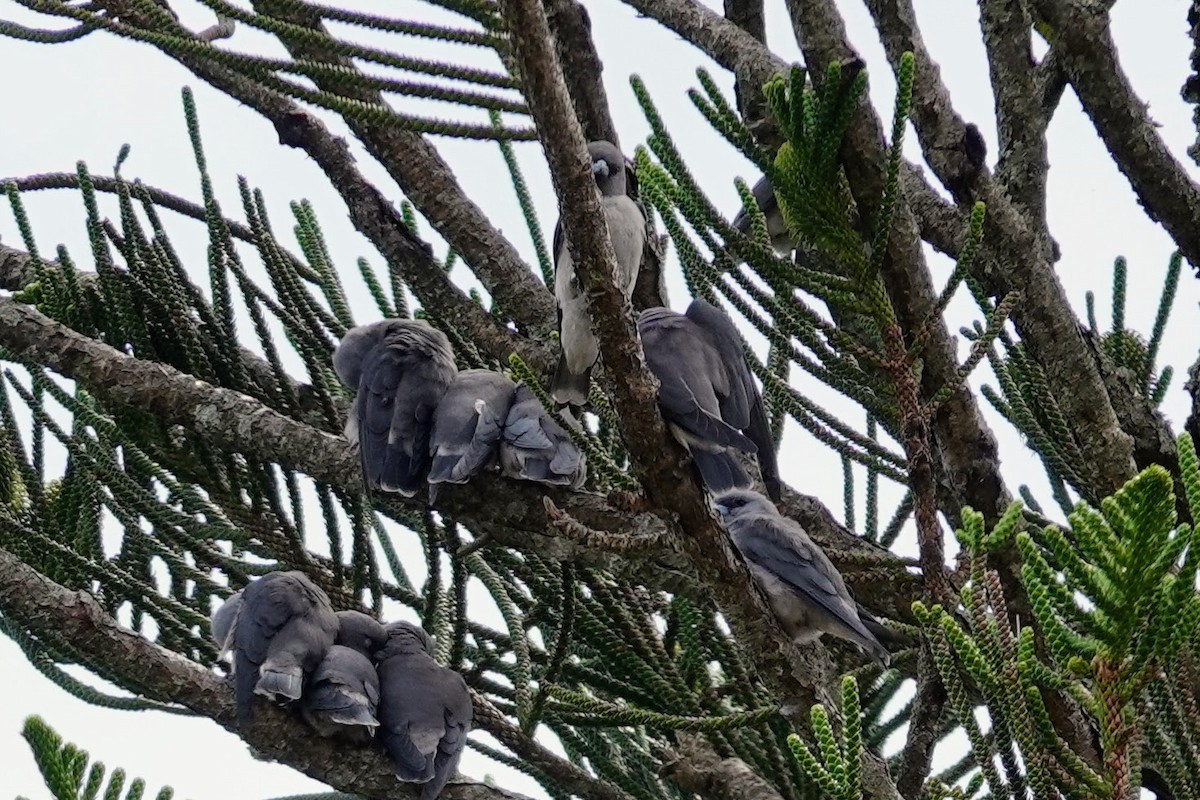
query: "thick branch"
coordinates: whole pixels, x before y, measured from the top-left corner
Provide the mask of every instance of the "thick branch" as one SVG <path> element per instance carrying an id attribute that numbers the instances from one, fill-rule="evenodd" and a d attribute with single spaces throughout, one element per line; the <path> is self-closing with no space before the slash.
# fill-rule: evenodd
<path id="1" fill-rule="evenodd" d="M 89 594 L 69 590 L 43 576 L 7 550 L 0 548 L 0 609 L 42 639 L 82 655 L 127 688 L 152 699 L 182 705 L 242 737 L 263 757 L 283 763 L 335 788 L 378 800 L 417 797 L 420 787 L 399 783 L 387 762 L 376 750 L 338 745 L 317 737 L 295 717 L 267 703 L 259 703 L 251 726 L 238 730 L 231 689 L 216 674 L 177 654 L 159 647 L 113 620 Z M 529 800 L 525 796 L 476 782 L 448 784 L 442 797 L 461 800 Z M 608 797 L 624 798 L 623 792 Z"/>
<path id="2" fill-rule="evenodd" d="M 539 0 L 504 0 L 500 3 L 524 82 L 525 93 L 554 177 L 564 229 L 600 343 L 600 351 L 610 374 L 622 376 L 612 387 L 613 400 L 634 468 L 653 506 L 675 516 L 685 534 L 681 542 L 738 639 L 755 657 L 759 676 L 785 705 L 801 709 L 819 700 L 833 705 L 828 654 L 816 647 L 796 648 L 782 632 L 741 560 L 737 558 L 696 483 L 681 447 L 668 436 L 656 403 L 656 383 L 647 372 L 627 301 L 614 283 L 614 258 L 580 129 L 572 113 L 568 93 L 549 38 L 548 25 Z M 895 793 L 878 763 L 871 763 L 875 796 L 894 797 Z"/>
<path id="3" fill-rule="evenodd" d="M 603 64 L 597 52 L 591 33 L 591 21 L 585 6 L 575 0 L 546 0 L 545 6 L 548 20 L 553 31 L 556 53 L 563 70 L 575 114 L 588 141 L 607 140 L 620 148 L 619 135 L 611 116 L 607 95 L 602 78 Z"/>
<path id="4" fill-rule="evenodd" d="M 1046 131 L 1051 115 L 1044 110 L 1038 87 L 1038 75 L 1034 67 L 1031 36 L 1032 22 L 1025 0 L 984 0 L 980 3 L 982 28 L 995 100 L 1000 153 L 997 168 L 997 178 L 1030 220 L 1045 220 L 1046 184 L 1049 164 L 1047 152 Z"/>
<path id="5" fill-rule="evenodd" d="M 702 736 L 682 733 L 678 735 L 678 746 L 665 754 L 660 774 L 684 790 L 709 798 L 724 800 L 782 800 L 782 796 L 775 788 L 756 773 L 742 760 L 736 757 L 722 758 Z"/>
<path id="6" fill-rule="evenodd" d="M 1032 357 L 1042 366 L 1052 387 L 1065 387 L 1055 396 L 1073 427 L 1093 494 L 1100 498 L 1116 490 L 1135 472 L 1131 437 L 1124 432 L 1107 397 L 1101 377 L 1088 352 L 1073 311 L 1050 261 L 1050 246 L 1027 223 L 984 166 L 977 132 L 957 115 L 939 71 L 922 42 L 908 0 L 869 0 L 868 6 L 876 20 L 888 58 L 895 66 L 905 50 L 913 52 L 917 61 L 911 117 L 929 166 L 963 206 L 979 198 L 987 204 L 987 225 L 975 271 L 994 297 L 1020 290 L 1024 298 L 1011 317 Z M 832 60 L 855 57 L 840 14 L 831 0 L 788 0 L 806 59 L 816 75 Z M 865 110 L 856 118 L 843 151 L 848 157 L 848 171 L 859 161 L 876 162 L 864 175 L 882 174 L 882 126 L 873 111 Z M 962 429 L 952 429 L 960 437 Z"/>
<path id="7" fill-rule="evenodd" d="M 1120 170 L 1128 180 L 1148 216 L 1166 229 L 1184 256 L 1196 269 L 1200 269 L 1200 190 L 1166 146 L 1148 112 L 1147 104 L 1137 96 L 1120 62 L 1110 30 L 1110 18 L 1104 4 L 1079 2 L 1075 0 L 1038 0 L 1036 9 L 1052 28 L 1054 49 L 1084 109 Z"/>
<path id="8" fill-rule="evenodd" d="M 275 462 L 352 493 L 361 492 L 361 474 L 355 450 L 344 438 L 326 433 L 270 409 L 247 395 L 210 385 L 164 364 L 137 359 L 74 331 L 11 298 L 0 298 L 0 346 L 77 382 L 107 404 L 131 407 L 154 415 L 166 425 L 179 424 L 196 433 L 207 445 L 229 452 L 246 452 L 259 462 Z M 560 490 L 484 474 L 467 486 L 446 486 L 439 497 L 439 507 L 480 535 L 488 535 L 499 544 L 537 553 L 542 557 L 605 569 L 648 586 L 669 591 L 684 591 L 704 601 L 708 593 L 698 591 L 688 560 L 670 548 L 666 525 L 656 515 L 620 510 L 598 495 Z M 805 527 L 817 542 L 831 551 L 852 583 L 857 574 L 878 579 L 855 584 L 858 597 L 868 608 L 906 620 L 915 591 L 897 593 L 896 586 L 910 587 L 903 563 L 847 531 L 818 500 L 790 491 L 782 509 Z M 635 559 L 586 548 L 559 537 L 547 521 L 541 498 L 549 494 L 557 506 L 590 528 L 641 538 L 658 538 L 665 545 Z M 422 507 L 422 499 L 405 501 L 413 508 Z"/>

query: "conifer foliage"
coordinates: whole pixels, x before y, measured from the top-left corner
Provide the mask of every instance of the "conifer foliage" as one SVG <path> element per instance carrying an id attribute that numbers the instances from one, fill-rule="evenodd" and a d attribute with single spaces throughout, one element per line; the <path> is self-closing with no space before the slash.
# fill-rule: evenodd
<path id="1" fill-rule="evenodd" d="M 689 97 L 708 124 L 770 180 L 794 249 L 781 256 L 747 182 L 736 183 L 750 228 L 741 231 L 702 189 L 645 82 L 601 72 L 587 11 L 572 0 L 431 0 L 378 14 L 309 0 L 202 0 L 217 22 L 197 32 L 161 0 L 15 0 L 48 20 L 39 28 L 0 20 L 0 35 L 52 46 L 101 35 L 150 46 L 264 118 L 318 166 L 345 206 L 325 209 L 296 198 L 284 223 L 249 179 L 238 178 L 239 208 L 221 206 L 203 148 L 217 133 L 189 88 L 181 96 L 200 189 L 150 186 L 124 172 L 126 145 L 110 172 L 82 162 L 63 172 L 2 178 L 21 242 L 0 244 L 0 628 L 42 673 L 82 700 L 114 709 L 204 715 L 244 737 L 257 755 L 297 767 L 347 797 L 412 797 L 376 751 L 314 738 L 292 714 L 268 706 L 240 731 L 209 633 L 210 610 L 255 577 L 277 569 L 303 570 L 339 608 L 414 618 L 435 637 L 437 661 L 463 674 L 473 695 L 475 752 L 529 775 L 551 798 L 655 799 L 1135 798 L 1144 786 L 1163 800 L 1200 796 L 1200 607 L 1194 527 L 1200 517 L 1200 364 L 1189 369 L 1190 417 L 1176 430 L 1159 411 L 1180 366 L 1158 362 L 1177 287 L 1200 262 L 1200 189 L 1167 149 L 1120 68 L 1104 5 L 1080 0 L 979 0 L 1003 157 L 990 169 L 979 130 L 960 118 L 914 23 L 913 0 L 867 1 L 897 83 L 892 109 L 875 109 L 835 0 L 788 0 L 805 65 L 786 65 L 763 45 L 763 0 L 726 0 L 726 17 L 697 0 L 599 0 L 587 9 L 622 2 L 683 37 L 737 79 L 736 101 L 703 69 Z M 846 473 L 843 523 L 799 483 L 786 490 L 779 510 L 800 523 L 840 570 L 856 600 L 908 644 L 884 670 L 837 640 L 793 644 L 780 630 L 657 413 L 629 307 L 605 275 L 602 249 L 577 259 L 602 352 L 584 426 L 562 421 L 589 465 L 583 490 L 519 482 L 488 472 L 427 499 L 368 492 L 343 427 L 353 394 L 335 376 L 330 355 L 349 329 L 383 317 L 422 318 L 448 335 L 459 367 L 504 370 L 552 408 L 545 390 L 557 356 L 551 253 L 515 153 L 540 141 L 561 198 L 595 191 L 578 169 L 589 139 L 619 143 L 650 230 L 632 310 L 661 304 L 661 274 L 680 269 L 690 294 L 722 306 L 767 344 L 745 354 L 761 385 L 780 458 L 814 439 L 840 455 Z M 1114 264 L 1111 329 L 1100 330 L 1091 292 L 1081 321 L 1053 270 L 1060 255 L 1045 215 L 1046 129 L 1069 83 L 1146 210 L 1173 238 L 1158 313 L 1145 334 L 1125 319 L 1126 261 Z M 141 798 L 146 787 L 96 763 L 34 716 L 23 731 L 54 799 Z M 529 231 L 507 239 L 465 193 L 435 145 L 449 136 L 500 151 Z M 32 192 L 76 193 L 90 251 L 50 249 L 46 224 L 25 211 Z M 1016 429 L 1046 470 L 1048 493 L 1005 482 L 989 420 Z M 619 141 L 606 98 L 631 91 L 650 125 L 646 142 Z M 345 211 L 376 252 L 360 257 L 330 248 L 318 218 Z M 521 795 L 465 774 L 442 796 L 488 800 Z M 563 203 L 567 239 L 593 243 L 598 222 Z M 976 319 L 954 332 L 945 314 L 955 296 L 972 299 Z M 171 234 L 189 224 L 206 232 L 205 251 L 184 251 Z M 936 284 L 922 243 L 953 260 L 949 278 Z M 262 56 L 243 33 L 273 36 L 287 56 Z M 63 668 L 76 664 L 123 690 L 111 694 Z M 916 531 L 917 560 L 892 552 L 903 531 Z M 916 134 L 925 169 L 905 160 L 904 137 Z M 365 161 L 385 171 L 400 193 L 368 180 Z M 1033 35 L 1050 42 L 1044 59 L 1028 59 Z M 330 120 L 349 128 L 355 150 L 330 130 Z M 437 59 L 411 57 L 414 38 Z M 946 559 L 952 530 L 961 555 Z"/>

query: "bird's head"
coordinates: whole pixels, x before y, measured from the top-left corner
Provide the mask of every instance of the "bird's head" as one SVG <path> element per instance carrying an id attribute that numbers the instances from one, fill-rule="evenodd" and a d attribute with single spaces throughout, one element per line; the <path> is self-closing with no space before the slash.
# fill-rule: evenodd
<path id="1" fill-rule="evenodd" d="M 359 611 L 346 610 L 337 612 L 339 627 L 335 643 L 358 651 L 364 655 L 371 657 L 388 642 L 388 637 L 384 626 L 373 617 Z"/>
<path id="2" fill-rule="evenodd" d="M 626 194 L 625 158 L 617 147 L 608 141 L 595 141 L 588 144 L 589 154 L 592 160 L 592 173 L 602 194 L 606 196 L 617 196 Z"/>
<path id="3" fill-rule="evenodd" d="M 770 500 L 763 495 L 750 490 L 740 489 L 735 489 L 716 496 L 713 500 L 713 504 L 725 523 L 746 513 L 760 513 L 777 515 L 778 511 Z"/>
<path id="4" fill-rule="evenodd" d="M 424 653 L 432 656 L 434 651 L 434 643 L 432 637 L 421 627 L 415 623 L 404 621 L 389 623 L 385 628 L 387 639 L 386 643 L 376 656 L 377 661 L 395 655 L 407 655 L 419 653 Z"/>

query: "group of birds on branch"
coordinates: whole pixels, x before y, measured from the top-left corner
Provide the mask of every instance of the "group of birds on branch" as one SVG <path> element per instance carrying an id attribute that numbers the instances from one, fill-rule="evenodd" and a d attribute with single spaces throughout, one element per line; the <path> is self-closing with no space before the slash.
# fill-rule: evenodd
<path id="1" fill-rule="evenodd" d="M 410 622 L 383 624 L 359 611 L 333 611 L 327 595 L 300 572 L 274 572 L 250 583 L 214 613 L 212 632 L 221 654 L 230 654 L 239 720 L 249 720 L 255 693 L 295 704 L 317 734 L 361 740 L 377 737 L 401 781 L 423 782 L 422 800 L 435 799 L 455 769 L 472 719 L 470 695 L 461 675 L 436 663 L 429 634 Z M 799 643 L 827 633 L 854 643 L 884 665 L 890 654 L 882 642 L 903 642 L 854 601 L 837 569 L 799 524 L 778 512 L 781 485 L 764 403 L 744 354 L 744 343 L 732 320 L 719 308 L 697 298 L 683 315 L 661 306 L 641 311 L 637 327 L 649 369 L 660 382 L 658 404 L 673 436 L 687 449 L 726 529 L 783 628 Z M 579 489 L 586 479 L 585 456 L 531 388 L 491 369 L 458 370 L 447 336 L 423 320 L 389 319 L 350 330 L 332 356 L 338 378 L 356 392 L 344 433 L 358 445 L 365 482 L 371 488 L 412 497 L 425 485 L 433 503 L 440 483 L 462 484 L 494 466 L 511 478 Z M 549 395 L 568 425 L 578 425 L 599 350 L 560 220 L 554 234 L 555 284 L 562 353 Z M 626 160 L 611 142 L 592 142 L 588 148 L 617 262 L 616 282 L 629 299 L 637 280 L 646 234 L 646 216 L 626 192 Z M 764 178 L 753 190 L 777 247 L 788 246 L 771 185 Z M 757 492 L 737 453 L 754 454 L 769 497 Z M 742 213 L 734 225 L 748 232 L 749 221 Z"/>
<path id="2" fill-rule="evenodd" d="M 778 617 L 799 641 L 826 632 L 856 643 L 875 658 L 886 661 L 888 651 L 879 641 L 896 638 L 851 598 L 838 571 L 798 524 L 782 516 L 773 502 L 782 498 L 774 445 L 762 397 L 745 356 L 743 339 L 727 313 L 699 298 L 682 314 L 665 307 L 651 307 L 638 314 L 637 327 L 648 368 L 660 382 L 658 404 L 673 436 L 688 450 L 704 487 L 715 500 L 733 540 L 768 596 Z M 496 463 L 507 477 L 579 489 L 586 478 L 586 460 L 569 435 L 529 387 L 491 369 L 458 371 L 447 336 L 422 320 L 390 319 L 350 330 L 333 355 L 334 368 L 342 381 L 357 393 L 346 424 L 346 436 L 358 444 L 367 486 L 412 497 L 427 483 L 433 502 L 440 483 L 464 483 Z M 599 358 L 599 346 L 560 218 L 554 233 L 554 281 L 561 355 L 548 395 L 566 425 L 577 425 L 587 401 L 591 373 Z M 647 229 L 645 211 L 628 193 L 626 158 L 612 143 L 597 140 L 587 146 L 616 260 L 615 282 L 629 300 L 638 281 Z M 775 248 L 794 248 L 770 183 L 765 177 L 752 189 Z M 753 481 L 739 459 L 739 453 L 755 455 L 769 499 L 752 491 Z M 748 233 L 752 225 L 744 211 L 735 218 L 734 227 Z"/>
<path id="3" fill-rule="evenodd" d="M 238 723 L 243 729 L 253 718 L 254 695 L 297 707 L 303 719 L 318 735 L 364 745 L 376 738 L 388 758 L 399 781 L 422 784 L 420 800 L 435 800 L 455 772 L 473 720 L 471 696 L 462 675 L 436 662 L 432 637 L 415 623 L 400 621 L 385 624 L 357 610 L 334 611 L 327 594 L 300 571 L 275 571 L 262 576 L 234 594 L 214 612 L 210 627 L 221 659 L 231 662 Z"/>

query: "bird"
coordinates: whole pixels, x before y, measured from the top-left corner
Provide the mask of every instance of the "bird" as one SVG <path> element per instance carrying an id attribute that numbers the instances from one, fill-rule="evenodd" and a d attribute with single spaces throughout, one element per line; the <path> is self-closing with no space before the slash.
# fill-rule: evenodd
<path id="1" fill-rule="evenodd" d="M 771 607 L 784 630 L 798 643 L 810 642 L 824 633 L 852 642 L 885 667 L 889 662 L 889 650 L 879 641 L 878 634 L 891 638 L 890 633 L 851 597 L 840 574 L 825 554 L 798 523 L 782 515 L 768 498 L 754 491 L 735 489 L 717 496 L 713 502 L 733 543 L 748 564 L 751 575 L 767 595 Z"/>
<path id="2" fill-rule="evenodd" d="M 388 641 L 376 656 L 381 692 L 378 737 L 392 764 L 394 772 L 401 782 L 422 783 L 421 800 L 435 800 L 457 768 L 473 719 L 472 701 L 466 683 L 460 674 L 437 663 L 433 656 L 433 641 L 427 632 L 413 623 L 401 621 L 386 625 Z"/>
<path id="3" fill-rule="evenodd" d="M 586 404 L 591 371 L 599 355 L 598 342 L 593 332 L 586 299 L 579 283 L 560 219 L 556 224 L 553 241 L 555 295 L 558 309 L 558 324 L 561 352 L 550 393 L 556 405 L 582 407 Z M 636 284 L 646 237 L 646 217 L 636 201 L 627 195 L 626 160 L 616 145 L 606 141 L 594 141 L 587 146 L 592 160 L 592 171 L 601 194 L 601 202 L 617 263 L 616 282 L 626 299 L 630 299 Z"/>
<path id="4" fill-rule="evenodd" d="M 773 248 L 782 255 L 787 255 L 796 249 L 797 243 L 783 216 L 770 178 L 764 175 L 753 186 L 751 192 L 758 207 L 764 215 L 768 234 Z M 751 217 L 742 206 L 731 223 L 735 229 L 748 236 L 752 235 Z"/>
<path id="5" fill-rule="evenodd" d="M 211 615 L 211 632 L 212 638 L 218 649 L 218 661 L 225 661 L 229 659 L 231 642 L 230 634 L 238 611 L 242 604 L 243 590 L 239 590 L 228 597 Z"/>
<path id="6" fill-rule="evenodd" d="M 502 373 L 484 369 L 472 369 L 459 372 L 439 401 L 434 414 L 430 446 L 432 463 L 428 478 L 431 501 L 435 499 L 436 487 L 442 483 L 464 483 L 487 467 L 496 457 L 503 428 L 517 389 L 515 382 Z"/>
<path id="7" fill-rule="evenodd" d="M 361 464 L 368 487 L 412 497 L 425 483 L 430 463 L 430 439 L 436 405 L 458 372 L 447 336 L 422 320 L 390 319 L 350 329 L 333 354 L 333 368 L 343 383 L 357 393 L 345 427 L 346 438 L 359 443 Z"/>
<path id="8" fill-rule="evenodd" d="M 335 640 L 339 624 L 326 593 L 300 571 L 275 571 L 251 582 L 244 590 L 229 636 L 234 657 L 235 700 L 240 724 L 251 720 L 254 693 L 274 699 L 296 700 L 301 697 L 305 675 L 316 669 Z"/>
<path id="9" fill-rule="evenodd" d="M 302 717 L 322 737 L 337 737 L 364 744 L 370 740 L 379 724 L 376 714 L 379 698 L 379 680 L 372 658 L 388 639 L 382 624 L 372 617 L 359 611 L 337 611 L 339 627 L 334 644 L 327 652 L 304 689 L 300 705 Z"/>
<path id="10" fill-rule="evenodd" d="M 575 489 L 583 485 L 587 475 L 585 458 L 568 434 L 547 412 L 537 397 L 528 386 L 521 384 L 517 388 L 512 405 L 507 415 L 500 443 L 499 453 L 502 472 L 509 477 L 552 485 L 568 486 Z"/>
<path id="11" fill-rule="evenodd" d="M 335 644 L 352 648 L 368 656 L 372 656 L 388 640 L 384 625 L 375 618 L 360 611 L 352 610 L 337 611 L 338 627 Z"/>
<path id="12" fill-rule="evenodd" d="M 639 314 L 638 327 L 648 368 L 660 382 L 658 402 L 672 435 L 688 449 L 706 488 L 712 495 L 733 488 L 750 488 L 751 480 L 731 450 L 756 454 L 764 483 L 772 499 L 780 499 L 781 489 L 774 446 L 763 402 L 743 353 L 743 341 L 732 321 L 724 312 L 705 300 L 695 299 L 683 315 L 664 307 L 649 308 Z"/>

